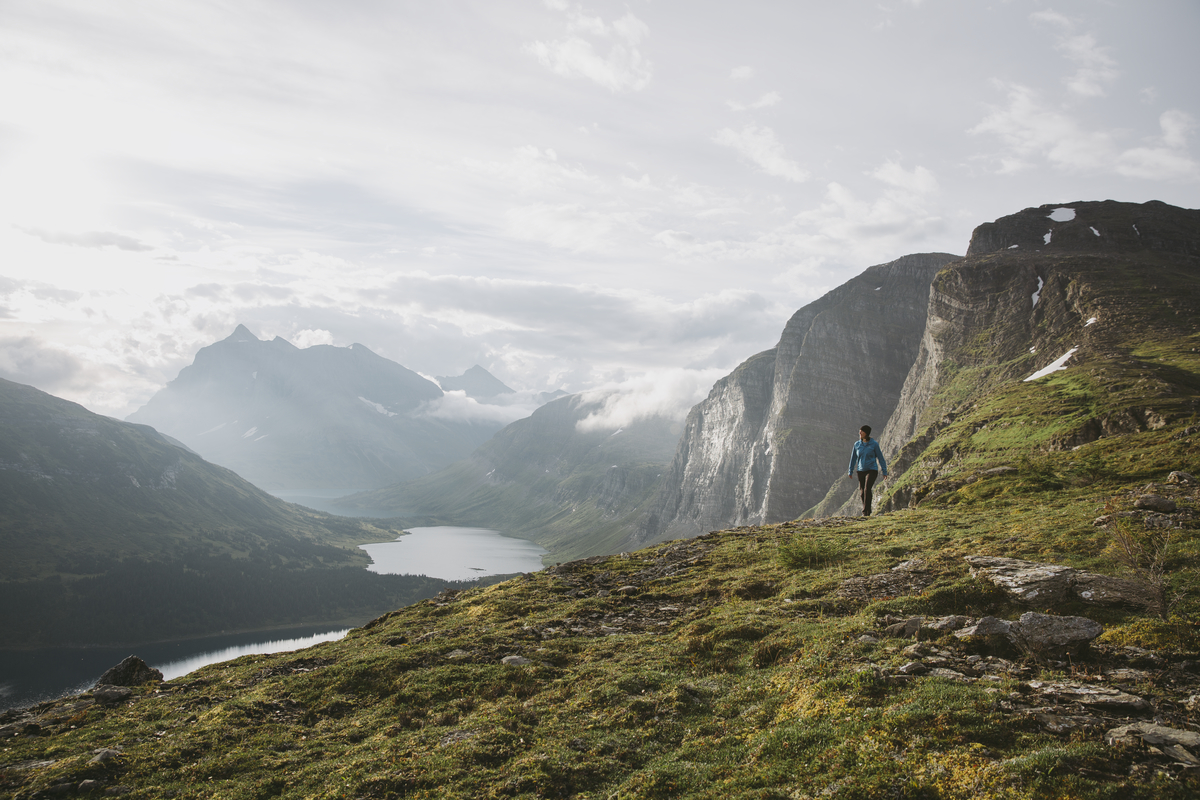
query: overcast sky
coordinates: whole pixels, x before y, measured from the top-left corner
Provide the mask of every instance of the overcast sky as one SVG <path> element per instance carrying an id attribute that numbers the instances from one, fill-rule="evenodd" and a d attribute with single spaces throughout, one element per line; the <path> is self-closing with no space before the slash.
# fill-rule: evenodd
<path id="1" fill-rule="evenodd" d="M 0 4 L 0 373 L 116 417 L 131 413 L 191 361 L 197 351 L 244 323 L 261 338 L 281 336 L 298 345 L 360 343 L 425 375 L 456 375 L 477 362 L 517 389 L 620 387 L 635 390 L 637 409 L 686 408 L 741 360 L 774 344 L 791 312 L 870 266 L 913 252 L 964 252 L 975 225 L 1041 203 L 1112 199 L 1199 207 L 1200 4 L 1194 0 L 783 2 L 494 0 L 384 1 L 3 0 Z"/>

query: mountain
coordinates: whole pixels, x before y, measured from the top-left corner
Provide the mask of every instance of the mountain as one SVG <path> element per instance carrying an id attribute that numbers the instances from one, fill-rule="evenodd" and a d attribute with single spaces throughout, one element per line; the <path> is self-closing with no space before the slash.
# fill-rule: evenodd
<path id="1" fill-rule="evenodd" d="M 891 486 L 885 510 L 919 503 L 946 492 L 954 479 L 967 480 L 971 469 L 999 464 L 1016 441 L 1052 450 L 1068 450 L 1102 438 L 1161 428 L 1169 421 L 1196 414 L 1199 388 L 1190 354 L 1198 343 L 1196 321 L 1200 307 L 1200 212 L 1155 202 L 1136 204 L 1107 201 L 1038 206 L 977 227 L 964 260 L 949 265 L 933 282 L 921 347 L 880 441 L 885 453 L 894 454 L 894 473 L 907 473 Z M 853 510 L 848 487 L 835 485 L 813 513 L 819 516 Z M 1069 353 L 1066 370 L 1032 381 L 1026 379 Z M 1183 359 L 1176 369 L 1165 365 Z"/>
<path id="2" fill-rule="evenodd" d="M 378 487 L 428 474 L 469 454 L 502 426 L 485 418 L 465 419 L 441 416 L 438 404 L 444 393 L 434 383 L 356 343 L 346 348 L 323 345 L 300 349 L 280 338 L 262 342 L 241 324 L 230 337 L 200 350 L 193 363 L 127 420 L 149 425 L 178 439 L 210 461 L 228 467 L 256 485 L 278 494 L 330 497 Z"/>
<path id="3" fill-rule="evenodd" d="M 482 402 L 506 394 L 515 394 L 514 390 L 510 388 L 479 365 L 474 365 L 461 375 L 453 377 L 438 376 L 437 380 L 442 389 L 446 391 L 464 391 L 468 397 Z"/>
<path id="4" fill-rule="evenodd" d="M 558 559 L 609 552 L 622 541 L 666 468 L 679 436 L 679 424 L 657 417 L 637 421 L 623 429 L 580 429 L 580 423 L 603 407 L 603 402 L 569 394 L 539 407 L 531 416 L 508 425 L 468 458 L 423 479 L 337 500 L 332 507 L 348 513 L 402 518 L 406 524 L 450 524 L 496 528 L 538 542 Z"/>
<path id="5" fill-rule="evenodd" d="M 871 268 L 796 312 L 787 324 L 776 347 L 751 357 L 713 387 L 708 398 L 691 410 L 675 456 L 632 541 L 639 542 L 694 535 L 725 526 L 792 520 L 821 500 L 831 483 L 845 473 L 850 444 L 863 423 L 879 430 L 893 410 L 918 351 L 925 327 L 930 285 L 936 273 L 957 256 L 935 253 L 911 255 Z"/>
<path id="6" fill-rule="evenodd" d="M 392 540 L 396 533 L 387 527 L 311 512 L 272 497 L 229 470 L 207 462 L 147 426 L 116 421 L 28 386 L 0 380 L 0 627 L 4 632 L 3 645 L 119 643 L 261 628 L 295 622 L 361 620 L 382 609 L 438 591 L 446 583 L 424 579 L 397 580 L 365 571 L 369 560 L 356 544 Z"/>

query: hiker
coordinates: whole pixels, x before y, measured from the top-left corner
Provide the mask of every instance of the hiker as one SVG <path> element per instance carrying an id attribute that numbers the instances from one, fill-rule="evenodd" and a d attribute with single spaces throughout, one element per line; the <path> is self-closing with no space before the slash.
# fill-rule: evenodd
<path id="1" fill-rule="evenodd" d="M 857 474 L 863 507 L 862 516 L 870 516 L 872 509 L 872 490 L 881 469 L 884 477 L 888 476 L 888 468 L 881 449 L 877 441 L 870 438 L 871 426 L 865 425 L 860 428 L 859 439 L 853 444 L 848 475 Z"/>

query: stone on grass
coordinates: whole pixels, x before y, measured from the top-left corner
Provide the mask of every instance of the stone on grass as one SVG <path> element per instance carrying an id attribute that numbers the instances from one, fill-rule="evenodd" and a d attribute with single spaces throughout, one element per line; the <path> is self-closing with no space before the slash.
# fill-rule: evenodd
<path id="1" fill-rule="evenodd" d="M 922 621 L 920 617 L 913 617 L 888 626 L 884 631 L 884 635 L 891 638 L 910 638 L 916 635 L 920 631 Z"/>
<path id="2" fill-rule="evenodd" d="M 1064 601 L 1070 593 L 1070 579 L 1076 570 L 1065 566 L 1033 562 L 1011 558 L 984 556 L 968 556 L 964 558 L 971 567 L 972 576 L 988 580 L 1017 601 L 1044 605 Z"/>
<path id="3" fill-rule="evenodd" d="M 1174 485 L 1190 484 L 1196 482 L 1196 478 L 1192 474 L 1182 471 L 1172 471 L 1167 478 L 1167 483 Z"/>
<path id="4" fill-rule="evenodd" d="M 1138 608 L 1155 608 L 1162 603 L 1161 591 L 1145 583 L 1086 572 L 1078 572 L 1071 580 L 1072 589 L 1078 598 L 1089 604 L 1107 606 L 1126 606 Z"/>
<path id="5" fill-rule="evenodd" d="M 510 666 L 523 666 L 532 664 L 532 661 L 522 656 L 516 655 L 510 655 L 501 659 L 501 663 Z"/>
<path id="6" fill-rule="evenodd" d="M 126 687 L 106 685 L 100 684 L 93 691 L 93 695 L 98 703 L 105 705 L 116 705 L 126 700 L 132 696 L 132 690 Z"/>
<path id="7" fill-rule="evenodd" d="M 1110 687 L 1071 682 L 1052 682 L 1032 681 L 1026 684 L 1047 699 L 1060 703 L 1078 703 L 1086 707 L 1124 714 L 1135 714 L 1142 713 L 1150 709 L 1150 704 L 1143 698 Z"/>
<path id="8" fill-rule="evenodd" d="M 1149 722 L 1139 722 L 1110 729 L 1105 736 L 1105 740 L 1109 745 L 1137 743 L 1139 741 L 1156 746 L 1178 746 L 1200 751 L 1200 733 L 1168 727 Z"/>
<path id="9" fill-rule="evenodd" d="M 1103 625 L 1086 617 L 1045 615 L 1035 612 L 1025 612 L 1017 622 L 1011 625 L 1009 635 L 1014 644 L 1029 655 L 1042 660 L 1060 660 L 1077 655 L 1087 648 L 1089 643 L 1103 632 Z"/>
<path id="10" fill-rule="evenodd" d="M 973 637 L 990 637 L 994 636 L 1009 637 L 1012 622 L 989 616 L 985 616 L 975 624 L 961 629 L 955 632 L 955 636 L 960 638 Z"/>
<path id="11" fill-rule="evenodd" d="M 96 764 L 102 764 L 117 758 L 121 756 L 121 752 L 117 750 L 108 748 L 105 748 L 94 751 L 96 753 L 89 763 Z"/>
<path id="12" fill-rule="evenodd" d="M 97 684 L 116 686 L 139 686 L 148 682 L 159 682 L 163 680 L 162 672 L 149 666 L 141 658 L 131 655 L 115 666 L 103 673 L 98 680 Z"/>
<path id="13" fill-rule="evenodd" d="M 1174 513 L 1177 509 L 1177 505 L 1174 500 L 1155 494 L 1147 494 L 1138 497 L 1133 504 L 1136 508 L 1163 513 Z"/>

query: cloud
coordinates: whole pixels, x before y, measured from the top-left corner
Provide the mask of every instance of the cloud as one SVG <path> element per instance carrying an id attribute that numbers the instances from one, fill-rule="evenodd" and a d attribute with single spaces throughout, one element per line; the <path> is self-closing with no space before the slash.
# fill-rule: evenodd
<path id="1" fill-rule="evenodd" d="M 782 97 L 778 92 L 770 91 L 761 96 L 759 99 L 747 105 L 743 105 L 733 101 L 727 101 L 727 104 L 732 110 L 739 111 L 755 109 L 759 109 L 776 105 L 781 102 Z"/>
<path id="2" fill-rule="evenodd" d="M 567 27 L 568 35 L 564 38 L 550 42 L 537 41 L 524 45 L 524 51 L 536 57 L 541 65 L 564 77 L 585 77 L 613 92 L 640 91 L 650 83 L 654 65 L 643 56 L 637 46 L 649 35 L 649 27 L 631 12 L 607 25 L 602 18 L 587 16 L 578 11 L 570 11 Z M 591 41 L 582 37 L 586 34 L 595 37 L 615 40 L 605 55 L 601 55 Z"/>
<path id="3" fill-rule="evenodd" d="M 317 345 L 334 345 L 334 336 L 330 331 L 321 329 L 303 329 L 292 335 L 291 342 L 299 348 L 303 349 Z"/>
<path id="4" fill-rule="evenodd" d="M 539 405 L 533 400 L 530 392 L 523 393 L 522 402 L 514 402 L 503 404 L 481 403 L 469 397 L 461 390 L 451 390 L 444 393 L 442 397 L 424 403 L 412 412 L 413 416 L 418 417 L 471 422 L 491 422 L 504 425 L 529 416 Z"/>
<path id="5" fill-rule="evenodd" d="M 82 364 L 78 358 L 59 348 L 46 344 L 36 336 L 0 338 L 0 377 L 16 382 L 30 384 L 51 392 L 66 386 L 71 386 L 82 371 Z"/>
<path id="6" fill-rule="evenodd" d="M 60 244 L 90 248 L 115 247 L 122 250 L 137 252 L 152 251 L 154 247 L 140 242 L 133 238 L 124 235 L 111 232 L 94 231 L 75 234 L 43 230 L 38 228 L 15 226 L 20 230 L 38 238 L 49 244 Z"/>
<path id="7" fill-rule="evenodd" d="M 1034 168 L 1040 160 L 1057 170 L 1078 173 L 1114 174 L 1145 179 L 1193 179 L 1200 175 L 1200 167 L 1187 151 L 1189 133 L 1196 125 L 1190 115 L 1178 110 L 1170 110 L 1159 116 L 1160 136 L 1150 137 L 1144 145 L 1123 149 L 1119 146 L 1116 134 L 1105 131 L 1086 130 L 1076 119 L 1060 110 L 1047 107 L 1033 89 L 1017 84 L 1000 84 L 1008 93 L 1008 106 L 995 109 L 969 132 L 975 134 L 994 134 L 1005 147 L 1001 153 L 988 159 L 998 164 L 996 172 L 1013 173 Z"/>
<path id="8" fill-rule="evenodd" d="M 577 430 L 584 432 L 621 429 L 640 419 L 660 417 L 679 422 L 684 421 L 690 408 L 705 399 L 715 382 L 728 372 L 723 369 L 662 369 L 628 379 L 609 383 L 583 393 L 585 401 L 601 403 L 601 408 L 576 423 Z"/>
<path id="9" fill-rule="evenodd" d="M 754 76 L 755 72 L 754 67 L 746 65 L 733 68 L 731 71 L 729 78 L 735 80 L 743 80 L 748 79 Z"/>
<path id="10" fill-rule="evenodd" d="M 811 175 L 795 162 L 788 158 L 774 131 L 768 127 L 761 128 L 749 123 L 740 132 L 725 128 L 719 131 L 713 139 L 716 143 L 729 147 L 756 164 L 767 174 L 799 183 L 807 181 Z"/>
<path id="11" fill-rule="evenodd" d="M 1100 46 L 1092 34 L 1074 34 L 1076 26 L 1073 20 L 1053 10 L 1045 10 L 1030 14 L 1032 21 L 1052 26 L 1059 31 L 1055 47 L 1070 61 L 1079 66 L 1076 72 L 1065 80 L 1068 89 L 1075 94 L 1085 97 L 1100 97 L 1105 95 L 1105 86 L 1115 80 L 1118 75 L 1115 62 L 1108 54 L 1107 48 Z"/>
<path id="12" fill-rule="evenodd" d="M 938 183 L 932 173 L 924 167 L 916 166 L 910 171 L 905 171 L 897 162 L 889 161 L 867 174 L 893 187 L 919 195 L 925 195 L 937 191 Z"/>

